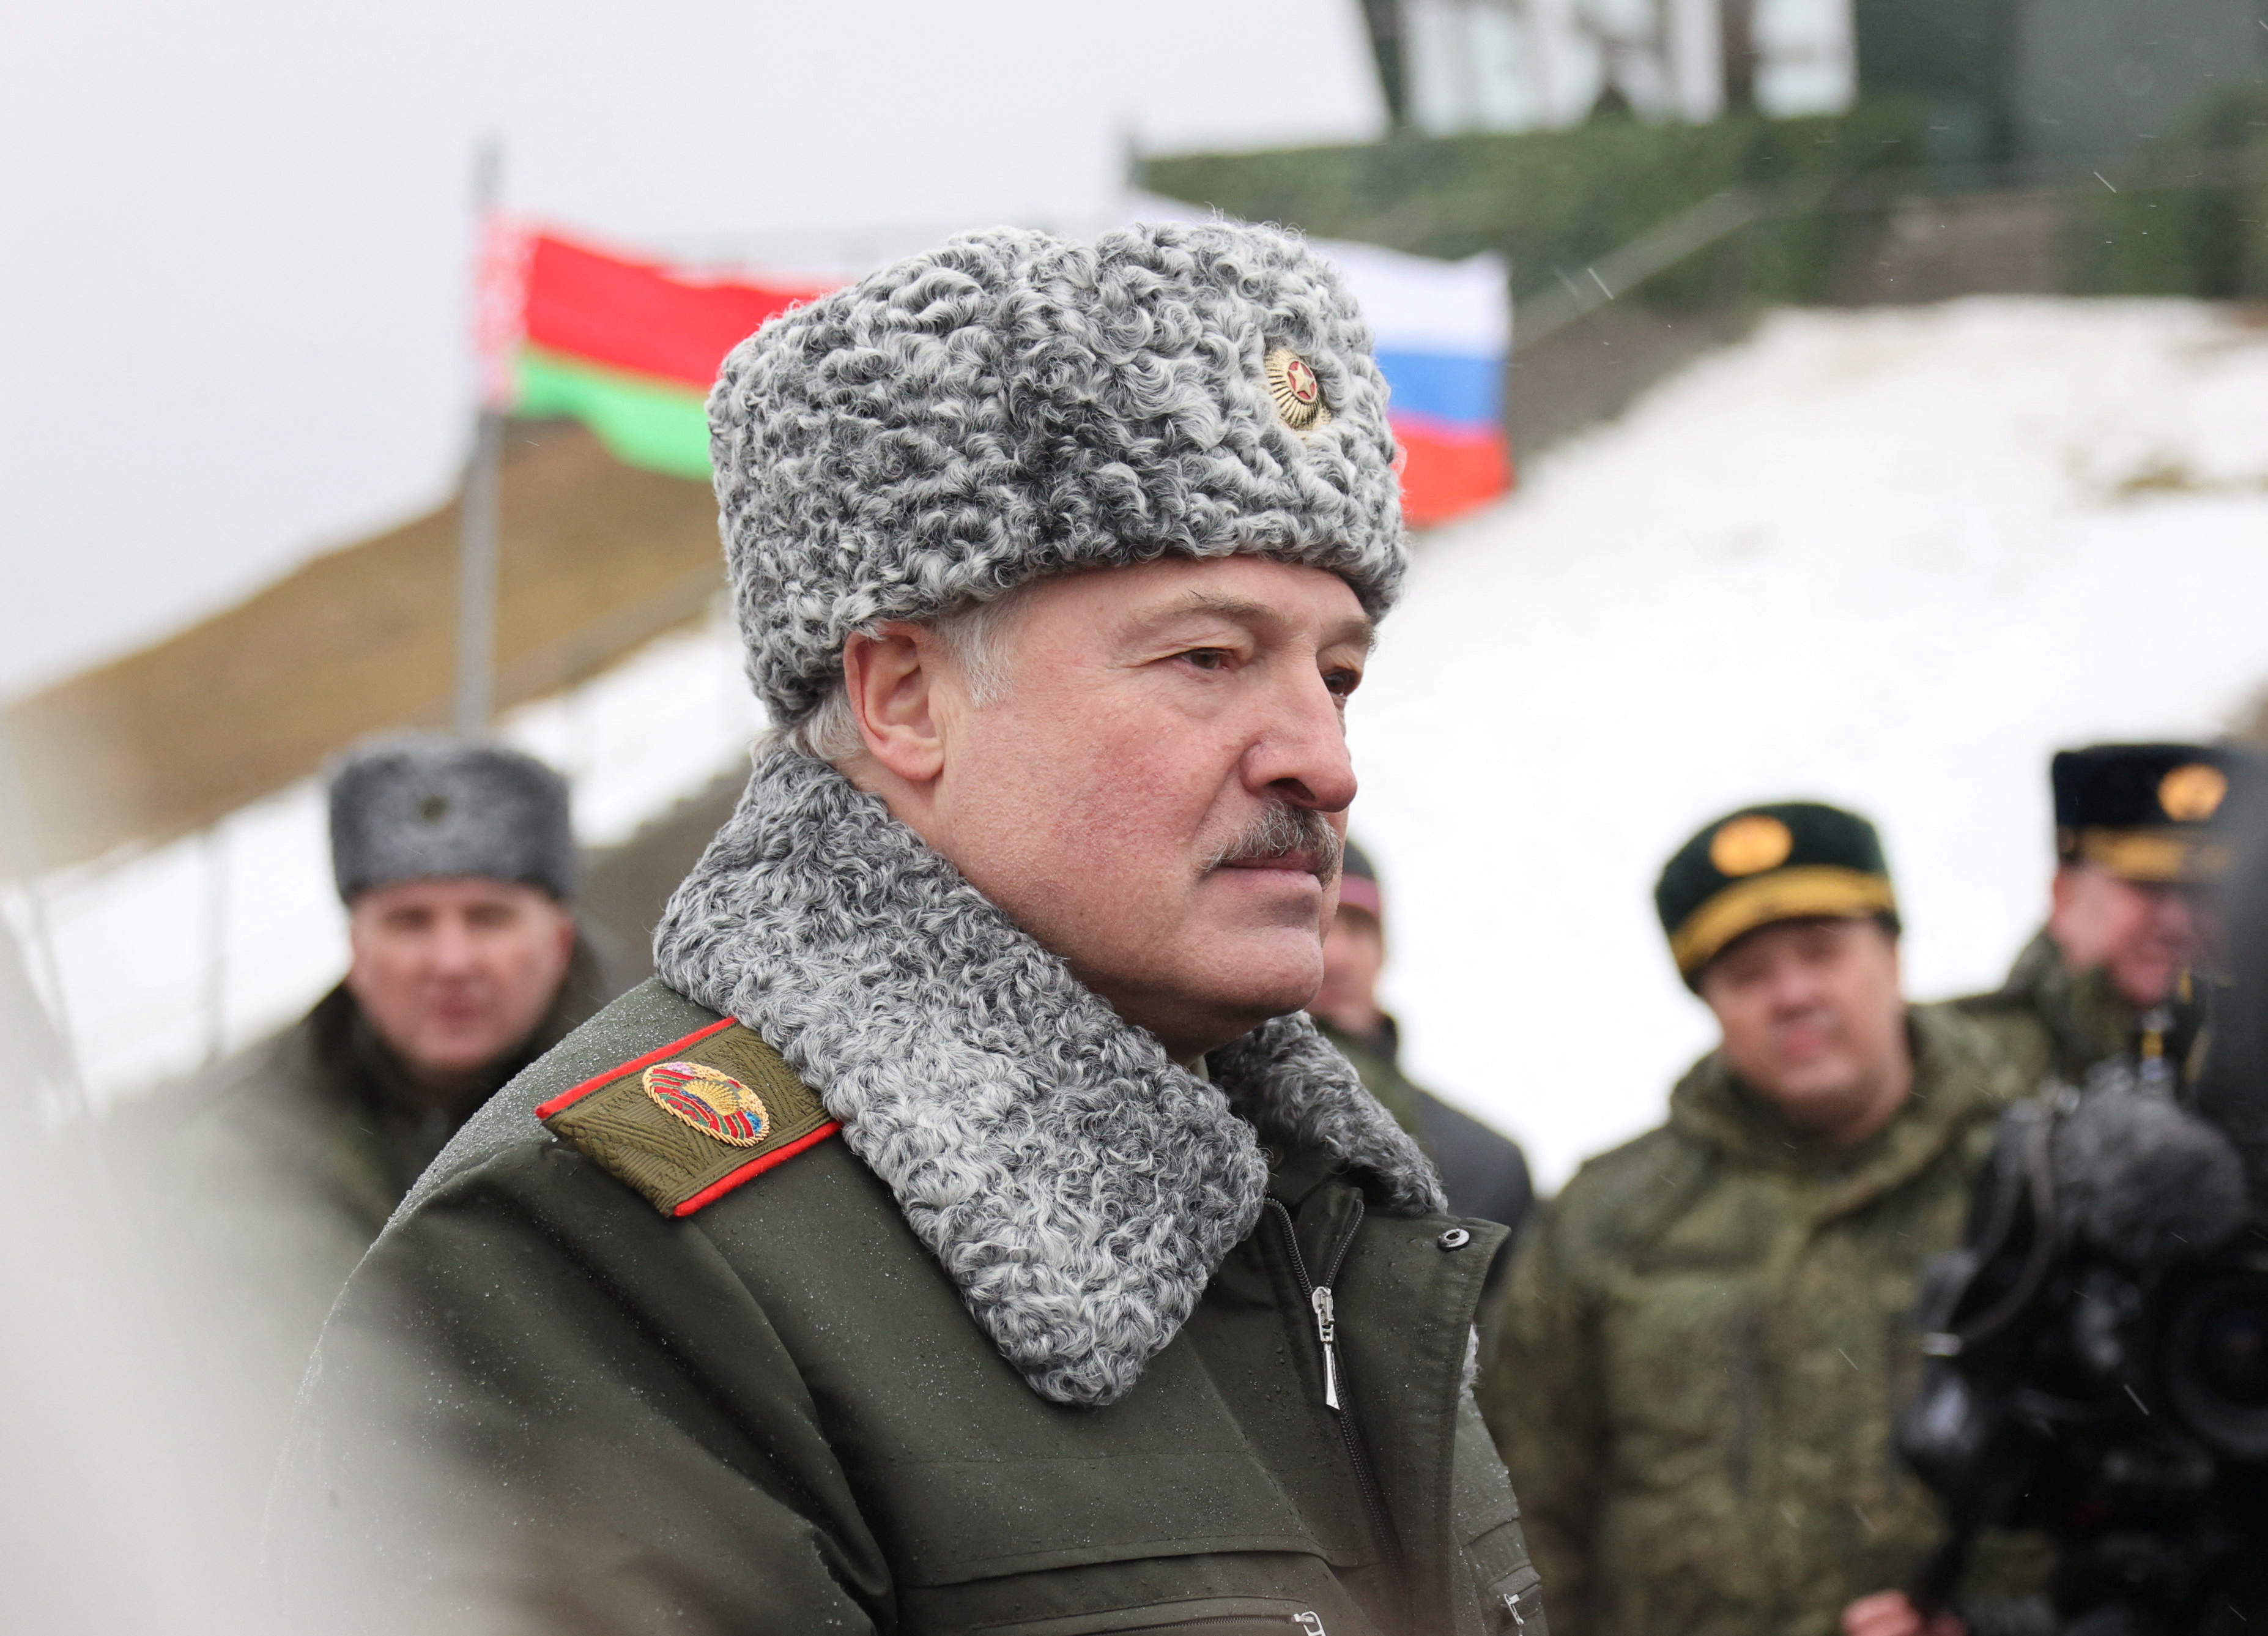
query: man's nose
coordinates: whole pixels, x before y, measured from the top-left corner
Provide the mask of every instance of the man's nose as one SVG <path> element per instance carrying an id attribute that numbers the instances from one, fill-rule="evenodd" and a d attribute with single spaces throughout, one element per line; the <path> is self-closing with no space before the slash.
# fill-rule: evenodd
<path id="1" fill-rule="evenodd" d="M 2198 930 L 2197 914 L 2191 895 L 2178 889 L 2169 889 L 2156 894 L 2152 922 L 2159 935 L 2167 941 L 2185 946 L 2195 940 Z"/>
<path id="2" fill-rule="evenodd" d="M 1271 795 L 1325 814 L 1343 811 L 1352 803 L 1358 783 L 1346 742 L 1340 699 L 1319 675 L 1311 674 L 1288 682 L 1271 699 L 1267 725 L 1245 755 L 1246 781 L 1255 792 Z"/>
<path id="3" fill-rule="evenodd" d="M 430 948 L 430 955 L 433 969 L 441 976 L 460 976 L 473 970 L 477 965 L 477 944 L 469 928 L 459 916 L 444 916 L 439 918 Z"/>
<path id="4" fill-rule="evenodd" d="M 1803 962 L 1789 962 L 1775 971 L 1770 981 L 1768 991 L 1774 1013 L 1786 1020 L 1818 1009 L 1822 1002 L 1822 986 L 1815 972 Z"/>

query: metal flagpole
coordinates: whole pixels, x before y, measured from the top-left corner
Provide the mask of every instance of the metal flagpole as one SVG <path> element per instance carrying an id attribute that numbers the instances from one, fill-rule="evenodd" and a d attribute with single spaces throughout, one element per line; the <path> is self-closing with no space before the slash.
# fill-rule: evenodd
<path id="1" fill-rule="evenodd" d="M 499 537 L 499 479 L 504 416 L 484 388 L 475 419 L 474 438 L 460 499 L 457 649 L 453 725 L 458 734 L 470 739 L 486 733 L 494 709 L 495 630 Z M 502 153 L 491 139 L 482 144 L 475 158 L 474 197 L 477 232 L 487 233 L 498 198 Z"/>

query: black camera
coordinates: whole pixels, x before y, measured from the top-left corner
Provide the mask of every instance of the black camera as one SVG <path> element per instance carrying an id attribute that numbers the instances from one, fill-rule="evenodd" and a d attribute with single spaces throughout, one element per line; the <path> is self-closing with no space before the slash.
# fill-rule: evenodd
<path id="1" fill-rule="evenodd" d="M 1943 1605 L 1977 1531 L 1987 1526 L 2044 1530 L 2056 1547 L 2051 1608 L 2017 1616 L 1977 1610 L 1971 1624 L 2097 1636 L 2227 1636 L 2268 1632 L 2268 892 L 2231 906 L 2229 979 L 2183 978 L 2172 1002 L 2146 1015 L 2132 1050 L 2075 1087 L 2056 1087 L 2005 1115 L 1975 1198 L 1963 1246 L 1931 1264 L 1918 1308 L 1926 1359 L 1920 1388 L 1896 1428 L 1901 1453 L 1946 1503 L 1952 1537 L 1913 1590 L 1924 1610 Z"/>

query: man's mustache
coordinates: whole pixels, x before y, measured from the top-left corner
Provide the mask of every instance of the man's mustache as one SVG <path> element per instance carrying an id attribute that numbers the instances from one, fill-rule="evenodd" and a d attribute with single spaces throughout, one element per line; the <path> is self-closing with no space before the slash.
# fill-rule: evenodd
<path id="1" fill-rule="evenodd" d="M 1304 851 L 1313 855 L 1312 873 L 1327 887 L 1339 875 L 1344 844 L 1321 813 L 1285 802 L 1277 800 L 1208 858 L 1207 872 L 1226 866 L 1277 860 Z"/>

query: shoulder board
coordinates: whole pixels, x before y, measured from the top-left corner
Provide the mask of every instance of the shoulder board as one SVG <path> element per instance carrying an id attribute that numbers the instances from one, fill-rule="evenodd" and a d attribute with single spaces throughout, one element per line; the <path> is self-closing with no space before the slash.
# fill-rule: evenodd
<path id="1" fill-rule="evenodd" d="M 553 1133 L 642 1195 L 666 1216 L 686 1217 L 744 1183 L 836 1133 L 840 1127 L 776 1051 L 755 1033 L 730 1019 L 722 1020 L 577 1085 L 534 1109 L 534 1114 Z"/>

